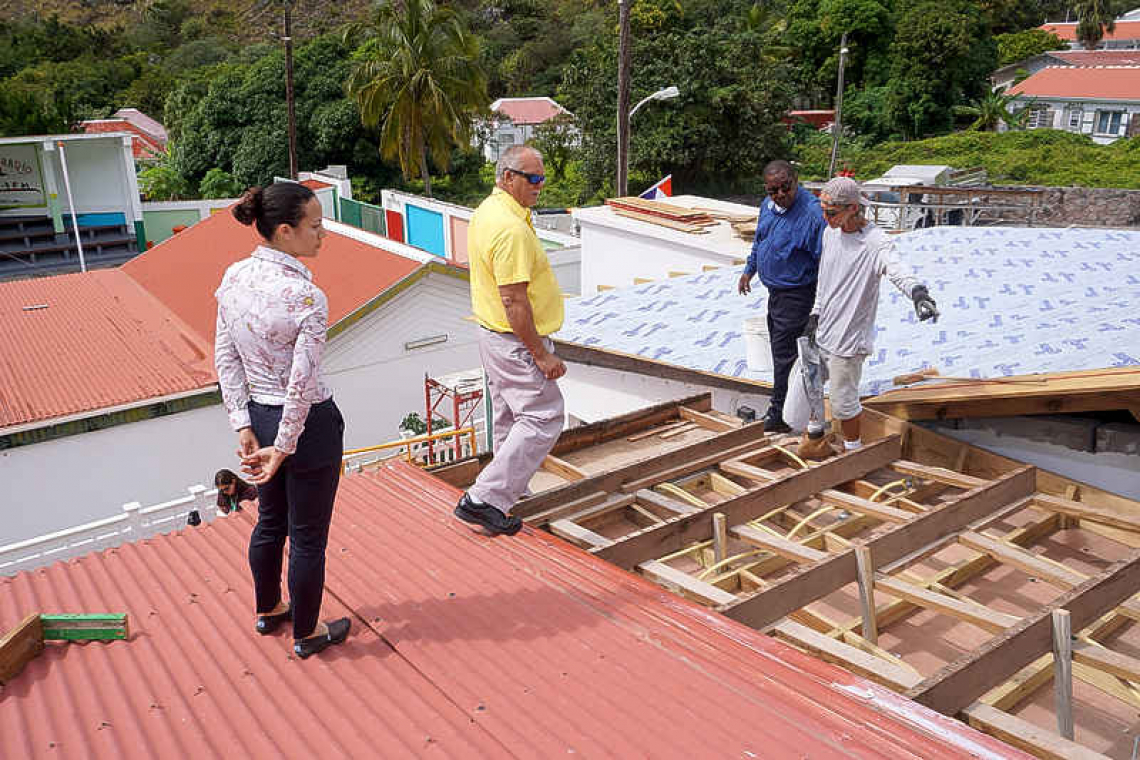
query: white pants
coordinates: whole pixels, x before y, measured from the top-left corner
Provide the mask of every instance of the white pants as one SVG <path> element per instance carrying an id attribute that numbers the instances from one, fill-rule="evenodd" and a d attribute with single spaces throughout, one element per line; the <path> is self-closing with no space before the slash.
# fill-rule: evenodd
<path id="1" fill-rule="evenodd" d="M 481 329 L 480 334 L 480 354 L 490 391 L 493 413 L 494 457 L 480 473 L 468 492 L 471 497 L 507 512 L 514 507 L 562 431 L 564 419 L 564 400 L 556 381 L 548 380 L 538 368 L 530 351 L 515 335 Z M 547 338 L 542 338 L 547 349 L 553 352 L 553 343 Z"/>
<path id="2" fill-rule="evenodd" d="M 850 357 L 837 356 L 821 349 L 820 354 L 827 366 L 829 379 L 829 391 L 832 415 L 835 419 L 842 420 L 852 419 L 858 416 L 862 410 L 859 393 L 862 369 L 868 354 L 860 354 Z"/>

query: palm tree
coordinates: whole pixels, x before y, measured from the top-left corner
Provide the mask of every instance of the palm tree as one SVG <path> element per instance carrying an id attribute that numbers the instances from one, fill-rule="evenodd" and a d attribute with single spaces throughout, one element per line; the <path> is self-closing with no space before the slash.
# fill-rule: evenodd
<path id="1" fill-rule="evenodd" d="M 451 147 L 469 147 L 473 120 L 487 111 L 486 76 L 479 63 L 478 41 L 464 29 L 458 17 L 451 9 L 437 7 L 434 0 L 383 0 L 378 6 L 371 25 L 350 30 L 349 37 L 362 32 L 365 42 L 355 53 L 356 64 L 347 83 L 347 92 L 358 102 L 364 126 L 380 126 L 379 152 L 388 160 L 397 159 L 405 177 L 422 176 L 427 196 L 432 196 L 427 156 L 429 149 L 435 166 L 444 172 L 449 168 Z"/>
<path id="2" fill-rule="evenodd" d="M 1109 0 L 1080 0 L 1075 4 L 1078 18 L 1076 34 L 1082 45 L 1088 50 L 1093 50 L 1103 38 L 1106 32 L 1111 33 L 1115 28 L 1115 17 L 1113 3 Z"/>
<path id="3" fill-rule="evenodd" d="M 989 92 L 981 99 L 970 105 L 953 107 L 955 115 L 976 117 L 974 121 L 967 129 L 971 131 L 994 131 L 1002 121 L 1011 129 L 1023 129 L 1033 103 L 1032 99 L 1024 108 L 1011 112 L 1010 107 L 1019 96 L 1005 94 L 1004 90 L 996 92 Z"/>

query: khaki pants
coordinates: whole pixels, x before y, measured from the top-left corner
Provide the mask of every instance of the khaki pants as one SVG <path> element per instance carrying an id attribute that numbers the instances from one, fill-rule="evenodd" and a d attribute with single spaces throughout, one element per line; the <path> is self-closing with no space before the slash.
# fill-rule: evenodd
<path id="1" fill-rule="evenodd" d="M 467 492 L 472 498 L 509 512 L 524 493 L 530 481 L 562 431 L 564 419 L 564 401 L 556 381 L 548 380 L 538 368 L 531 353 L 514 334 L 494 332 L 484 329 L 480 331 L 480 353 L 490 392 L 493 414 L 494 457 Z M 547 338 L 542 338 L 548 350 L 553 350 L 553 343 Z"/>

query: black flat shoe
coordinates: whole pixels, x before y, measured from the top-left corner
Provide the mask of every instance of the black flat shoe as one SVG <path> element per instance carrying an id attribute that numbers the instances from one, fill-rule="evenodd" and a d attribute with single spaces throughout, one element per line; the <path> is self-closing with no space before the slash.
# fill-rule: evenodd
<path id="1" fill-rule="evenodd" d="M 522 520 L 516 516 L 507 514 L 490 504 L 475 504 L 465 491 L 454 510 L 454 515 L 465 522 L 480 525 L 493 535 L 505 535 L 512 536 L 518 533 L 522 526 Z"/>
<path id="2" fill-rule="evenodd" d="M 255 631 L 261 635 L 268 635 L 273 633 L 279 628 L 282 623 L 292 620 L 292 606 L 284 612 L 276 614 L 266 615 L 259 616 L 256 622 Z"/>
<path id="3" fill-rule="evenodd" d="M 325 637 L 312 637 L 294 641 L 294 651 L 302 660 L 320 652 L 332 645 L 339 644 L 345 641 L 351 627 L 351 619 L 345 617 L 327 623 L 328 633 Z"/>

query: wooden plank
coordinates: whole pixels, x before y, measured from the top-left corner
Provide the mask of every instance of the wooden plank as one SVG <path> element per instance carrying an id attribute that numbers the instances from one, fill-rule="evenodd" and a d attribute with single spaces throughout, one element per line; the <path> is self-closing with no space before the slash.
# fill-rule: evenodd
<path id="1" fill-rule="evenodd" d="M 984 484 L 987 481 L 954 470 L 926 465 L 902 459 L 892 464 L 891 469 L 903 474 L 916 476 L 927 480 L 931 480 L 955 487 L 969 490 Z"/>
<path id="2" fill-rule="evenodd" d="M 678 420 L 665 425 L 641 432 L 627 437 L 627 441 L 634 442 L 674 429 L 687 424 L 687 420 Z"/>
<path id="3" fill-rule="evenodd" d="M 713 491 L 719 494 L 730 497 L 735 497 L 745 493 L 750 490 L 716 472 L 710 472 L 709 477 L 710 485 Z"/>
<path id="4" fill-rule="evenodd" d="M 711 393 L 706 392 L 679 399 L 664 402 L 615 417 L 564 430 L 550 453 L 559 456 L 610 441 L 618 440 L 630 435 L 646 431 L 650 428 L 659 427 L 664 423 L 678 421 L 677 408 L 682 405 L 702 411 L 711 410 Z"/>
<path id="5" fill-rule="evenodd" d="M 651 505 L 675 514 L 681 515 L 690 514 L 700 511 L 698 507 L 693 506 L 688 503 L 676 500 L 647 489 L 641 489 L 634 494 L 637 501 Z"/>
<path id="6" fill-rule="evenodd" d="M 731 475 L 742 477 L 762 483 L 774 480 L 777 476 L 770 472 L 737 460 L 730 460 L 719 463 L 718 467 L 722 471 Z"/>
<path id="7" fill-rule="evenodd" d="M 1074 738 L 1072 703 L 1072 634 L 1070 615 L 1066 610 L 1054 609 L 1052 613 L 1054 676 L 1054 703 L 1059 734 L 1070 741 Z"/>
<path id="8" fill-rule="evenodd" d="M 570 501 L 598 491 L 614 492 L 620 490 L 623 484 L 635 478 L 644 478 L 650 474 L 695 464 L 696 466 L 676 477 L 713 465 L 722 458 L 737 456 L 753 449 L 764 442 L 763 426 L 751 425 L 673 449 L 663 454 L 658 451 L 650 453 L 644 458 L 619 468 L 542 492 L 520 501 L 511 512 L 525 520 Z M 658 482 L 651 478 L 639 488 Z M 627 493 L 638 489 L 629 488 Z M 664 476 L 661 480 L 672 479 Z"/>
<path id="9" fill-rule="evenodd" d="M 1140 659 L 1125 655 L 1105 648 L 1080 641 L 1072 643 L 1072 656 L 1073 662 L 1085 665 L 1126 680 L 1140 682 Z"/>
<path id="10" fill-rule="evenodd" d="M 700 426 L 715 432 L 724 432 L 738 428 L 740 425 L 735 425 L 708 414 L 682 406 L 678 410 L 681 417 L 695 423 Z"/>
<path id="11" fill-rule="evenodd" d="M 25 665 L 41 653 L 44 647 L 43 629 L 40 614 L 30 614 L 20 624 L 6 634 L 0 641 L 0 685 L 10 681 L 22 670 Z"/>
<path id="12" fill-rule="evenodd" d="M 566 519 L 551 521 L 548 527 L 552 533 L 575 544 L 584 548 L 607 546 L 614 542 L 610 539 L 605 537 Z"/>
<path id="13" fill-rule="evenodd" d="M 823 560 L 831 556 L 826 552 L 820 551 L 752 527 L 747 525 L 738 525 L 731 528 L 732 535 L 748 543 L 762 548 L 800 564 L 809 564 Z"/>
<path id="14" fill-rule="evenodd" d="M 842 506 L 848 510 L 876 518 L 885 522 L 898 523 L 907 523 L 914 517 L 913 513 L 881 504 L 833 489 L 828 489 L 820 492 L 819 497 L 824 502 Z"/>
<path id="15" fill-rule="evenodd" d="M 930 609 L 956 617 L 993 633 L 1003 632 L 1020 622 L 1021 618 L 993 610 L 977 602 L 957 598 L 926 589 L 898 578 L 880 574 L 876 578 L 876 586 L 886 593 L 924 608 Z"/>
<path id="16" fill-rule="evenodd" d="M 686 595 L 710 605 L 718 605 L 728 603 L 735 599 L 735 595 L 709 583 L 697 579 L 677 569 L 656 560 L 650 560 L 639 565 L 638 570 L 647 577 L 663 585 L 679 588 Z"/>
<path id="17" fill-rule="evenodd" d="M 877 644 L 877 626 L 875 612 L 874 585 L 874 566 L 870 550 L 865 546 L 856 546 L 854 550 L 857 564 L 857 570 L 861 609 L 863 638 L 873 644 Z"/>
<path id="18" fill-rule="evenodd" d="M 1056 585 L 1071 588 L 1085 581 L 1087 576 L 1040 557 L 1020 547 L 1015 547 L 975 532 L 964 532 L 959 537 L 959 544 L 988 555 L 1002 563 L 1011 565 L 1032 576 L 1039 577 Z"/>
<path id="19" fill-rule="evenodd" d="M 700 426 L 691 422 L 687 422 L 682 425 L 660 434 L 659 437 L 664 440 L 678 436 L 696 429 Z"/>
<path id="20" fill-rule="evenodd" d="M 1140 550 L 1130 552 L 1127 558 L 1112 565 L 1103 572 L 1067 592 L 1002 635 L 995 637 L 980 648 L 943 668 L 909 691 L 909 697 L 944 714 L 953 715 L 970 704 L 980 695 L 1002 682 L 1051 648 L 1052 636 L 1052 610 L 1065 608 L 1071 614 L 1072 627 L 1079 630 L 1114 608 L 1140 588 Z"/>
<path id="21" fill-rule="evenodd" d="M 655 491 L 669 498 L 686 504 L 691 506 L 697 510 L 707 508 L 709 504 L 693 494 L 678 486 L 672 483 L 659 483 L 653 487 Z M 653 493 L 647 489 L 639 489 L 636 493 L 640 494 L 648 492 Z"/>
<path id="22" fill-rule="evenodd" d="M 962 711 L 970 725 L 1045 760 L 1108 760 L 1108 757 L 1022 719 L 977 701 Z"/>
<path id="23" fill-rule="evenodd" d="M 891 436 L 835 458 L 812 469 L 795 472 L 759 488 L 710 508 L 724 513 L 731 524 L 739 524 L 763 515 L 774 507 L 798 501 L 819 491 L 863 476 L 897 458 L 901 448 L 899 436 Z M 599 557 L 629 570 L 643 561 L 661 556 L 677 550 L 691 542 L 711 539 L 711 521 L 701 512 L 671 520 L 660 526 L 648 528 L 628 536 L 597 552 Z"/>
<path id="24" fill-rule="evenodd" d="M 576 466 L 553 455 L 547 455 L 542 462 L 541 468 L 558 476 L 566 480 L 576 481 L 585 479 L 589 477 L 588 473 Z"/>
<path id="25" fill-rule="evenodd" d="M 604 491 L 595 491 L 533 516 L 528 519 L 531 524 L 541 526 L 548 522 L 578 514 L 587 509 L 600 504 L 613 497 Z"/>
<path id="26" fill-rule="evenodd" d="M 1132 531 L 1140 531 L 1140 517 L 1106 509 L 1068 499 L 1056 497 L 1045 494 L 1038 494 L 1033 500 L 1043 508 L 1071 517 Z"/>
<path id="27" fill-rule="evenodd" d="M 773 632 L 791 642 L 826 661 L 833 662 L 869 679 L 893 689 L 900 690 L 911 688 L 921 680 L 920 676 L 906 669 L 899 667 L 855 647 L 833 639 L 806 626 L 790 621 L 783 621 L 774 627 Z"/>
<path id="28" fill-rule="evenodd" d="M 1008 502 L 1023 498 L 1033 492 L 1035 485 L 1035 468 L 1023 467 L 964 494 L 938 508 L 916 517 L 908 524 L 894 526 L 884 533 L 866 542 L 880 565 L 886 565 L 905 555 L 916 545 L 924 545 L 975 520 Z M 794 575 L 784 578 L 761 591 L 741 598 L 735 603 L 720 610 L 723 614 L 753 627 L 762 628 L 811 602 L 837 590 L 857 579 L 857 567 L 853 552 L 849 551 L 831 557 Z"/>
<path id="29" fill-rule="evenodd" d="M 726 559 L 727 555 L 728 540 L 727 535 L 727 520 L 723 513 L 718 512 L 713 514 L 713 538 L 714 560 L 718 564 Z"/>

